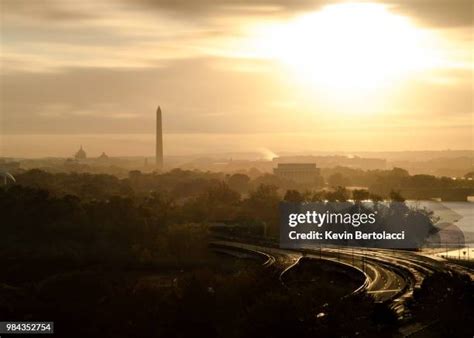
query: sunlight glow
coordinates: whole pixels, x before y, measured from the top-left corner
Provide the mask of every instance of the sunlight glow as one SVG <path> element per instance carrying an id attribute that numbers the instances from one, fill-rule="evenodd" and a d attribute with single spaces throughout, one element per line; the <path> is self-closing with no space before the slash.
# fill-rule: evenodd
<path id="1" fill-rule="evenodd" d="M 284 23 L 262 25 L 256 29 L 253 47 L 257 56 L 273 59 L 283 63 L 302 81 L 310 86 L 342 97 L 366 95 L 370 92 L 379 91 L 385 87 L 394 85 L 414 73 L 430 69 L 438 63 L 434 41 L 431 35 L 415 26 L 407 18 L 390 13 L 389 9 L 384 5 L 368 3 L 347 3 L 327 6 L 320 10 Z"/>

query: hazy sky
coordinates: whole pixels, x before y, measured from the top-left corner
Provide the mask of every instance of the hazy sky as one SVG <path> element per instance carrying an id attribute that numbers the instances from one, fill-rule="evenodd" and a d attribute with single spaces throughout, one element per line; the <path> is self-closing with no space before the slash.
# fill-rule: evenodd
<path id="1" fill-rule="evenodd" d="M 125 0 L 105 1 L 1 0 L 1 156 L 69 156 L 82 144 L 93 157 L 104 151 L 111 155 L 153 155 L 154 112 L 158 103 L 163 109 L 165 134 L 165 155 L 270 149 L 276 151 L 344 150 L 348 151 L 383 150 L 473 149 L 473 3 L 469 0 L 394 0 L 366 2 L 348 2 L 313 0 L 203 0 Z"/>

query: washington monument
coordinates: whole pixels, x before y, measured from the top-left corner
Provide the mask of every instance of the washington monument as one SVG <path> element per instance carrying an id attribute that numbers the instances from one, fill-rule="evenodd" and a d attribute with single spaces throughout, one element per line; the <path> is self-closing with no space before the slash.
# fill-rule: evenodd
<path id="1" fill-rule="evenodd" d="M 161 170 L 163 167 L 163 147 L 162 126 L 162 115 L 160 106 L 158 106 L 156 113 L 156 164 L 157 168 Z"/>

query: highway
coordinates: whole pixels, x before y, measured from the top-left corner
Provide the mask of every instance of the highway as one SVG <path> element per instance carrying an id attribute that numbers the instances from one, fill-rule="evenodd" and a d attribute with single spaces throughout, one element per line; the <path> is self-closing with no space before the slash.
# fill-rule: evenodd
<path id="1" fill-rule="evenodd" d="M 398 250 L 337 247 L 306 248 L 302 250 L 296 250 L 280 249 L 268 244 L 254 244 L 225 240 L 215 240 L 212 245 L 230 250 L 249 251 L 264 257 L 266 266 L 273 266 L 281 271 L 280 278 L 296 264 L 301 257 L 330 260 L 351 266 L 365 275 L 365 281 L 358 289 L 354 290 L 355 293 L 365 291 L 373 297 L 376 302 L 382 302 L 390 304 L 400 319 L 410 316 L 405 303 L 412 295 L 414 290 L 420 287 L 425 277 L 437 271 L 444 272 L 454 271 L 466 273 L 472 280 L 474 276 L 472 271 L 456 265 L 415 252 Z"/>

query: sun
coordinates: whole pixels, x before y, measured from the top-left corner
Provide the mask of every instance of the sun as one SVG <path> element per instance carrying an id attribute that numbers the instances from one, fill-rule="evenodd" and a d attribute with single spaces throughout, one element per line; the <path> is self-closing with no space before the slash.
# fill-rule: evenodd
<path id="1" fill-rule="evenodd" d="M 436 62 L 430 39 L 427 33 L 413 24 L 405 17 L 394 14 L 384 5 L 371 3 L 346 3 L 326 6 L 319 11 L 304 15 L 283 23 L 262 25 L 256 28 L 254 36 L 254 49 L 259 56 L 276 60 L 284 65 L 303 82 L 313 88 L 317 88 L 339 96 L 362 96 L 370 92 L 379 91 L 404 79 L 416 72 L 429 68 Z"/>

